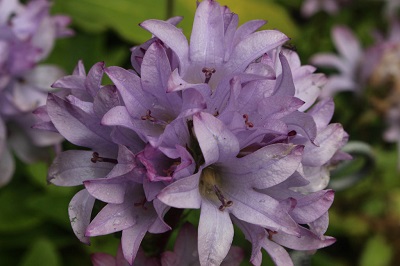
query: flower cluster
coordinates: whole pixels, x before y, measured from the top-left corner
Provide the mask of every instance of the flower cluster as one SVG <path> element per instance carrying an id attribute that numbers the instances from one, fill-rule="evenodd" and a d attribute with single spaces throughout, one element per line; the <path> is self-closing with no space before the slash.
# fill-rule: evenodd
<path id="1" fill-rule="evenodd" d="M 388 124 L 388 128 L 383 136 L 386 141 L 400 143 L 400 78 L 398 74 L 400 70 L 400 22 L 396 20 L 391 20 L 391 25 L 387 38 L 380 33 L 375 33 L 375 42 L 371 47 L 363 48 L 359 41 L 352 31 L 347 26 L 337 26 L 332 29 L 332 38 L 340 55 L 329 53 L 323 53 L 315 55 L 311 60 L 314 65 L 325 67 L 335 68 L 339 73 L 330 76 L 326 85 L 321 93 L 321 97 L 327 97 L 332 96 L 342 91 L 352 91 L 359 95 L 366 92 L 369 87 L 373 90 L 370 100 L 376 110 L 384 116 Z"/>
<path id="2" fill-rule="evenodd" d="M 20 4 L 17 0 L 0 0 L 0 159 L 0 186 L 5 185 L 12 177 L 15 165 L 10 149 L 14 151 L 18 157 L 26 163 L 30 163 L 39 157 L 45 155 L 42 147 L 52 145 L 60 142 L 62 138 L 57 134 L 50 132 L 42 132 L 31 129 L 34 118 L 31 112 L 39 106 L 45 104 L 50 86 L 54 80 L 62 76 L 63 72 L 58 67 L 49 65 L 37 65 L 40 61 L 47 57 L 53 47 L 56 38 L 72 35 L 72 31 L 66 28 L 70 21 L 68 17 L 62 16 L 50 16 L 49 11 L 50 3 L 45 0 L 33 0 L 24 5 Z"/>
<path id="3" fill-rule="evenodd" d="M 334 108 L 333 100 L 328 99 L 316 103 L 321 88 L 326 82 L 324 75 L 314 73 L 315 67 L 301 65 L 298 55 L 293 51 L 282 48 L 288 37 L 276 30 L 256 31 L 266 23 L 261 20 L 250 21 L 238 27 L 238 16 L 213 0 L 204 0 L 198 5 L 189 42 L 176 25 L 181 18 L 173 18 L 167 21 L 146 20 L 139 25 L 155 36 L 143 44 L 133 48 L 131 59 L 133 70 L 114 66 L 106 67 L 103 62 L 97 63 L 86 73 L 83 63 L 79 62 L 72 75 L 63 77 L 54 83 L 52 87 L 62 89 L 56 93 L 49 93 L 46 104 L 35 112 L 42 119 L 41 128 L 58 132 L 70 142 L 87 149 L 64 151 L 57 156 L 49 170 L 48 181 L 56 185 L 65 186 L 85 185 L 83 189 L 74 196 L 69 205 L 69 215 L 74 232 L 82 242 L 89 243 L 90 237 L 122 231 L 121 250 L 126 261 L 131 265 L 135 262 L 142 241 L 147 233 L 160 234 L 171 230 L 176 224 L 167 224 L 164 220 L 168 213 L 184 209 L 200 209 L 198 232 L 198 259 L 201 265 L 220 265 L 231 250 L 235 224 L 252 244 L 251 263 L 261 265 L 261 249 L 265 249 L 277 265 L 293 265 L 285 247 L 297 250 L 315 250 L 332 244 L 336 239 L 324 235 L 329 224 L 328 211 L 335 197 L 332 190 L 324 190 L 329 180 L 329 170 L 340 161 L 350 157 L 341 150 L 348 137 L 340 124 L 330 123 Z M 91 219 L 95 201 L 102 202 L 104 207 Z M 105 73 L 114 84 L 104 86 L 101 81 Z"/>

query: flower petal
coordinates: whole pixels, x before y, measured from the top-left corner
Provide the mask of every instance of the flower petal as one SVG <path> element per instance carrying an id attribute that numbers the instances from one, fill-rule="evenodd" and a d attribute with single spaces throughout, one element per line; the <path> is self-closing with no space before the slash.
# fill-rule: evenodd
<path id="1" fill-rule="evenodd" d="M 94 205 L 95 199 L 84 189 L 74 195 L 72 199 L 69 204 L 68 211 L 71 224 L 73 230 L 78 239 L 82 242 L 86 244 L 90 244 L 89 238 L 85 234 L 86 229 L 90 222 L 91 214 Z"/>
<path id="2" fill-rule="evenodd" d="M 200 263 L 202 265 L 220 265 L 228 253 L 232 243 L 234 232 L 233 225 L 228 212 L 224 211 L 221 212 L 215 205 L 203 199 L 201 206 L 201 210 L 198 233 L 198 248 Z"/>
<path id="3" fill-rule="evenodd" d="M 215 162 L 231 158 L 237 155 L 239 151 L 239 142 L 235 136 L 221 121 L 210 114 L 201 112 L 197 114 L 193 117 L 194 130 L 204 157 L 206 165 L 209 165 Z"/>
<path id="4" fill-rule="evenodd" d="M 114 164 L 106 162 L 93 163 L 91 160 L 93 156 L 93 151 L 73 150 L 69 150 L 61 153 L 55 158 L 51 166 L 49 167 L 47 180 L 52 183 L 59 186 L 73 186 L 82 185 L 84 180 L 105 177 L 111 170 Z"/>

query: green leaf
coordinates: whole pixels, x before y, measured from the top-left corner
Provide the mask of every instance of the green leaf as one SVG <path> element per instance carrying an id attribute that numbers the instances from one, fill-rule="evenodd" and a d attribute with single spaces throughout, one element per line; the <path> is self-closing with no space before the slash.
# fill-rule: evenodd
<path id="1" fill-rule="evenodd" d="M 44 266 L 57 266 L 61 265 L 60 257 L 53 243 L 48 240 L 43 238 L 36 240 L 30 249 L 25 255 L 22 261 L 21 266 L 35 266 L 39 265 Z"/>
<path id="2" fill-rule="evenodd" d="M 167 1 L 163 0 L 155 0 L 151 1 L 143 0 L 116 0 L 112 1 L 104 0 L 56 0 L 53 9 L 53 13 L 63 13 L 71 16 L 74 25 L 78 26 L 89 32 L 98 33 L 110 29 L 115 31 L 124 39 L 133 43 L 140 43 L 145 41 L 152 36 L 137 25 L 147 19 L 161 19 L 165 20 L 167 17 Z M 220 4 L 229 6 L 231 10 L 239 15 L 240 23 L 254 19 L 264 19 L 269 21 L 265 28 L 272 29 L 279 29 L 290 37 L 296 40 L 299 31 L 287 12 L 284 8 L 277 4 L 269 1 L 261 0 L 255 0 L 237 1 L 221 0 Z M 183 30 L 186 36 L 190 36 L 193 19 L 196 8 L 196 1 L 175 0 L 173 5 L 174 7 L 173 16 L 184 16 L 185 18 L 179 25 Z"/>
<path id="3" fill-rule="evenodd" d="M 369 239 L 361 256 L 360 266 L 386 266 L 391 265 L 391 259 L 393 255 L 393 250 L 384 237 L 380 235 L 377 235 Z"/>

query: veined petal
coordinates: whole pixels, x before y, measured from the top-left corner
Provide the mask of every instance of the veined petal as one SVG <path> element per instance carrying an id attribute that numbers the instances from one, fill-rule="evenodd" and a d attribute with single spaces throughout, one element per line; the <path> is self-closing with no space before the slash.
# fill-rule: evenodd
<path id="1" fill-rule="evenodd" d="M 180 66 L 183 70 L 188 63 L 189 47 L 188 42 L 181 30 L 177 28 L 173 25 L 165 21 L 157 20 L 151 19 L 153 20 L 147 20 L 141 23 L 140 26 L 149 31 L 158 38 L 170 48 L 173 50 L 178 57 L 180 62 Z"/>
<path id="2" fill-rule="evenodd" d="M 193 118 L 194 130 L 204 157 L 207 166 L 215 162 L 228 159 L 233 157 L 237 155 L 239 151 L 239 142 L 235 136 L 220 120 L 216 118 L 212 115 L 208 113 L 197 113 Z"/>
<path id="3" fill-rule="evenodd" d="M 105 177 L 111 170 L 114 164 L 106 162 L 94 163 L 91 160 L 93 156 L 93 151 L 73 150 L 68 150 L 70 151 L 65 151 L 59 154 L 54 160 L 48 171 L 48 175 L 47 180 L 52 183 L 59 186 L 73 186 L 82 185 L 84 181 L 88 179 L 99 178 Z"/>
<path id="4" fill-rule="evenodd" d="M 299 250 L 313 250 L 322 248 L 331 245 L 336 242 L 336 239 L 332 237 L 326 236 L 322 239 L 321 239 L 309 230 L 302 227 L 300 227 L 301 231 L 300 233 L 301 235 L 300 237 L 287 234 L 280 232 L 272 235 L 271 240 L 281 245 L 292 249 Z"/>
<path id="5" fill-rule="evenodd" d="M 308 166 L 313 166 L 317 167 L 322 165 L 329 161 L 336 152 L 342 146 L 343 138 L 345 133 L 342 126 L 336 123 L 328 125 L 323 131 L 319 132 L 315 140 L 320 146 L 310 145 L 306 145 L 304 152 L 305 156 L 303 158 L 302 163 Z"/>
<path id="6" fill-rule="evenodd" d="M 132 265 L 134 261 L 142 240 L 146 233 L 149 229 L 154 221 L 157 217 L 157 216 L 153 209 L 148 209 L 146 214 L 142 214 L 136 221 L 136 222 L 133 226 L 122 231 L 122 235 L 121 240 L 123 253 L 126 260 Z"/>
<path id="7" fill-rule="evenodd" d="M 265 20 L 251 20 L 253 21 L 249 21 L 243 24 L 236 30 L 233 42 L 235 46 L 238 43 L 243 39 L 253 33 L 258 29 L 267 23 L 266 22 Z"/>
<path id="8" fill-rule="evenodd" d="M 131 119 L 132 119 L 126 107 L 124 106 L 115 106 L 106 113 L 104 115 L 101 121 L 102 125 L 113 126 L 121 126 L 125 128 L 130 129 L 134 131 L 136 129 L 133 124 Z"/>
<path id="9" fill-rule="evenodd" d="M 68 211 L 71 224 L 73 230 L 78 239 L 82 242 L 86 244 L 90 244 L 89 237 L 85 235 L 86 229 L 90 222 L 91 213 L 95 202 L 95 198 L 90 195 L 85 189 L 84 189 L 76 193 L 69 204 Z"/>
<path id="10" fill-rule="evenodd" d="M 157 198 L 162 202 L 167 205 L 177 208 L 192 208 L 199 209 L 201 204 L 202 199 L 199 192 L 199 181 L 201 173 L 199 170 L 199 172 L 191 176 L 177 180 L 165 188 L 161 191 Z"/>
<path id="11" fill-rule="evenodd" d="M 197 8 L 193 24 L 192 34 L 190 40 L 190 59 L 192 62 L 196 62 L 205 67 L 213 67 L 222 63 L 224 58 L 224 28 L 223 17 L 221 13 L 220 6 L 216 1 L 202 1 Z"/>
<path id="12" fill-rule="evenodd" d="M 250 35 L 237 44 L 232 52 L 230 59 L 225 66 L 226 70 L 224 74 L 229 75 L 243 71 L 251 62 L 261 56 L 266 52 L 271 50 L 286 42 L 289 38 L 281 32 L 274 30 L 266 30 L 264 31 L 256 32 Z"/>
<path id="13" fill-rule="evenodd" d="M 329 98 L 322 100 L 310 109 L 307 113 L 310 114 L 313 118 L 315 122 L 318 129 L 322 129 L 328 125 L 333 115 L 334 111 L 334 103 L 332 98 Z"/>
<path id="14" fill-rule="evenodd" d="M 198 233 L 198 248 L 200 263 L 202 265 L 220 265 L 228 253 L 232 243 L 234 232 L 233 225 L 228 212 L 224 211 L 222 212 L 213 204 L 203 199 L 201 206 L 201 210 Z"/>
<path id="15" fill-rule="evenodd" d="M 107 204 L 97 215 L 91 222 L 87 228 L 85 235 L 88 236 L 93 236 L 104 235 L 120 231 L 128 228 L 132 226 L 136 223 L 136 219 L 134 217 L 141 214 L 136 212 L 138 207 L 132 206 L 132 202 L 126 200 L 123 204 Z"/>
<path id="16" fill-rule="evenodd" d="M 97 93 L 101 86 L 101 83 L 104 72 L 104 68 L 105 64 L 104 62 L 99 62 L 92 66 L 92 67 L 89 71 L 84 83 L 86 89 L 93 98 L 95 97 Z"/>
<path id="17" fill-rule="evenodd" d="M 296 206 L 291 213 L 291 215 L 297 223 L 302 224 L 307 224 L 313 222 L 327 212 L 333 202 L 334 197 L 334 193 L 331 189 L 327 191 L 321 191 L 309 194 L 305 196 L 300 198 L 296 198 L 297 203 Z"/>
<path id="18" fill-rule="evenodd" d="M 116 86 L 122 97 L 127 109 L 131 116 L 135 117 L 140 114 L 144 114 L 147 112 L 149 99 L 145 96 L 141 86 L 141 82 L 139 77 L 134 73 L 119 67 L 113 66 L 105 69 L 106 73 Z"/>
<path id="19" fill-rule="evenodd" d="M 228 181 L 232 182 L 237 186 L 253 187 L 259 189 L 266 188 L 281 183 L 294 173 L 298 167 L 302 158 L 303 150 L 303 146 L 298 146 L 290 144 L 273 144 L 264 147 L 242 158 L 235 158 L 226 163 L 222 164 L 221 171 Z"/>

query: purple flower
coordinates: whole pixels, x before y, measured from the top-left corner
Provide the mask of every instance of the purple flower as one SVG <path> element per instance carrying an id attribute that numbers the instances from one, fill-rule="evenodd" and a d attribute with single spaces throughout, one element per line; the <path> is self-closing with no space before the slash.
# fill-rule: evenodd
<path id="1" fill-rule="evenodd" d="M 146 233 L 156 234 L 164 233 L 177 225 L 165 223 L 164 218 L 171 209 L 201 209 L 197 242 L 198 260 L 201 265 L 218 265 L 229 259 L 235 225 L 242 229 L 253 246 L 252 262 L 257 265 L 261 264 L 260 249 L 264 247 L 278 265 L 290 265 L 288 254 L 282 246 L 300 250 L 314 250 L 332 244 L 335 240 L 324 235 L 328 225 L 328 210 L 333 201 L 333 190 L 324 190 L 329 180 L 329 169 L 338 161 L 349 158 L 339 150 L 347 142 L 347 136 L 340 124 L 329 124 L 334 108 L 331 99 L 315 103 L 325 79 L 310 66 L 302 66 L 296 53 L 284 50 L 281 46 L 288 38 L 279 31 L 255 31 L 265 22 L 251 21 L 237 28 L 238 16 L 212 0 L 206 0 L 199 3 L 189 44 L 181 31 L 174 26 L 180 19 L 176 17 L 168 21 L 148 20 L 140 25 L 155 35 L 151 40 L 132 49 L 132 64 L 135 71 L 113 66 L 105 68 L 103 63 L 96 63 L 87 74 L 80 62 L 72 75 L 60 79 L 52 86 L 63 89 L 57 93 L 49 94 L 46 106 L 37 110 L 42 122 L 37 127 L 58 132 L 73 144 L 90 149 L 66 151 L 58 155 L 49 170 L 49 181 L 57 185 L 70 186 L 83 184 L 85 188 L 76 194 L 70 203 L 69 212 L 74 232 L 82 242 L 89 243 L 89 237 L 122 231 L 121 248 L 125 260 L 131 265 L 140 259 L 140 245 Z M 180 247 L 173 252 L 164 254 L 165 264 L 189 256 Z M 95 199 L 106 204 L 91 221 L 90 217 Z M 108 75 L 114 85 L 100 85 L 104 72 Z M 116 263 L 108 255 L 95 255 L 96 264 L 103 257 L 107 262 Z"/>
<path id="2" fill-rule="evenodd" d="M 50 16 L 49 12 L 50 2 L 43 0 L 29 1 L 25 6 L 14 0 L 9 1 L 1 0 L 0 5 L 0 124 L 0 170 L 2 174 L 0 180 L 0 186 L 6 184 L 11 178 L 14 171 L 14 161 L 11 150 L 24 162 L 31 163 L 39 159 L 48 159 L 49 155 L 46 146 L 58 144 L 62 141 L 62 136 L 51 132 L 41 132 L 31 129 L 35 120 L 31 112 L 46 102 L 47 93 L 51 90 L 50 86 L 53 81 L 63 75 L 63 71 L 56 66 L 48 65 L 37 65 L 40 61 L 46 58 L 51 51 L 57 38 L 71 35 L 72 31 L 66 28 L 70 21 L 68 17 L 62 16 Z"/>

